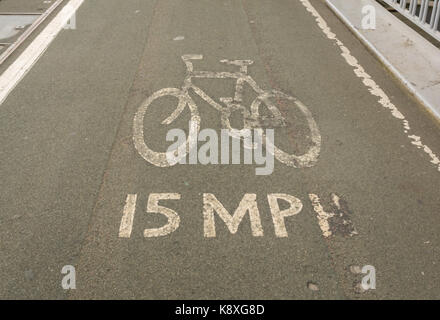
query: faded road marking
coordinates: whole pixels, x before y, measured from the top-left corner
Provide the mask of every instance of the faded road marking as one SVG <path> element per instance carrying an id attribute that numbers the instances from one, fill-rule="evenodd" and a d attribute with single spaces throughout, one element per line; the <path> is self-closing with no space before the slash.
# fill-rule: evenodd
<path id="1" fill-rule="evenodd" d="M 25 76 L 30 71 L 33 66 L 43 54 L 58 34 L 64 27 L 73 15 L 85 0 L 71 0 L 56 16 L 25 50 L 0 77 L 0 105 L 4 102 L 10 93 Z"/>
<path id="2" fill-rule="evenodd" d="M 325 211 L 325 210 L 321 204 L 319 197 L 315 194 L 309 194 L 310 199 L 314 210 L 317 214 L 318 222 L 323 234 L 323 236 L 327 238 L 333 235 L 337 234 L 343 236 L 353 236 L 357 234 L 357 232 L 349 216 L 350 212 L 349 212 L 347 204 L 336 194 L 332 192 L 330 205 L 331 211 L 329 212 Z"/>
<path id="3" fill-rule="evenodd" d="M 321 136 L 317 125 L 309 109 L 296 98 L 275 90 L 263 90 L 248 73 L 248 66 L 253 64 L 253 60 L 219 60 L 222 63 L 240 68 L 238 72 L 225 72 L 195 71 L 192 60 L 202 60 L 204 55 L 192 54 L 186 54 L 181 57 L 186 66 L 187 72 L 181 88 L 164 88 L 155 92 L 145 100 L 136 112 L 133 124 L 133 140 L 136 149 L 145 160 L 158 167 L 167 167 L 176 164 L 180 161 L 169 161 L 170 158 L 177 158 L 172 154 L 179 155 L 179 160 L 186 156 L 187 152 L 196 146 L 196 141 L 193 137 L 198 137 L 201 118 L 196 105 L 189 93 L 190 89 L 220 113 L 222 129 L 228 129 L 231 136 L 240 139 L 246 129 L 263 129 L 266 125 L 276 126 L 281 123 L 285 124 L 285 120 L 276 105 L 272 102 L 270 98 L 289 100 L 303 113 L 309 126 L 311 143 L 308 151 L 301 155 L 290 154 L 282 150 L 269 141 L 269 150 L 273 150 L 275 158 L 286 165 L 297 168 L 311 167 L 315 165 L 318 159 L 321 148 Z M 176 109 L 161 123 L 168 126 L 182 113 L 187 105 L 191 115 L 192 132 L 185 143 L 180 144 L 175 150 L 167 152 L 156 152 L 149 148 L 144 138 L 144 120 L 146 112 L 151 109 L 150 105 L 157 99 L 166 96 L 176 97 L 177 101 Z M 192 82 L 192 78 L 201 79 L 232 79 L 236 82 L 234 94 L 230 97 L 219 98 L 220 103 L 205 93 L 202 89 L 198 87 Z M 243 104 L 243 87 L 247 83 L 255 92 L 257 96 L 248 109 Z M 231 125 L 230 117 L 237 110 L 241 111 L 243 120 L 242 130 L 234 130 Z M 264 105 L 269 110 L 273 123 L 264 123 L 264 116 L 260 115 L 260 108 Z M 262 141 L 266 140 L 262 133 Z"/>
<path id="4" fill-rule="evenodd" d="M 208 238 L 212 237 L 216 237 L 216 232 L 214 214 L 215 211 L 220 218 L 224 221 L 227 227 L 232 234 L 235 234 L 238 230 L 239 225 L 247 212 L 249 213 L 252 235 L 256 237 L 263 236 L 263 228 L 262 228 L 260 216 L 256 200 L 256 194 L 245 194 L 233 215 L 230 215 L 229 213 L 213 194 L 209 193 L 205 193 L 203 196 L 204 202 L 203 214 L 204 220 L 204 236 Z"/>
<path id="5" fill-rule="evenodd" d="M 330 29 L 326 22 L 312 5 L 309 0 L 300 0 L 300 1 L 306 9 L 315 19 L 319 27 L 327 37 L 329 39 L 334 41 L 339 47 L 342 52 L 341 54 L 348 64 L 353 67 L 353 70 L 357 77 L 361 78 L 363 83 L 368 89 L 371 94 L 379 98 L 378 102 L 385 108 L 390 110 L 391 114 L 396 118 L 402 121 L 403 130 L 406 135 L 410 130 L 410 126 L 404 116 L 390 100 L 390 99 L 386 94 L 358 62 L 358 61 L 343 44 Z M 412 134 L 406 136 L 411 140 L 411 144 L 415 145 L 418 149 L 422 149 L 430 158 L 430 162 L 435 165 L 440 173 L 440 159 L 427 145 L 423 144 L 419 136 Z"/>
<path id="6" fill-rule="evenodd" d="M 291 216 L 298 214 L 302 210 L 303 206 L 301 201 L 297 198 L 293 196 L 286 194 L 268 194 L 268 200 L 272 215 L 275 231 L 276 237 L 288 237 L 288 235 L 285 224 L 285 218 Z M 290 204 L 290 207 L 287 209 L 281 210 L 278 201 L 278 199 L 284 200 Z"/>
<path id="7" fill-rule="evenodd" d="M 126 203 L 124 207 L 122 220 L 121 221 L 119 233 L 119 237 L 124 238 L 130 238 L 132 231 L 133 221 L 136 207 L 137 195 L 135 194 L 128 194 L 126 199 Z"/>
<path id="8" fill-rule="evenodd" d="M 325 212 L 321 204 L 318 196 L 314 194 L 310 194 L 309 197 L 312 203 L 314 209 L 317 214 L 318 222 L 324 236 L 324 237 L 328 237 L 332 234 L 329 226 L 328 219 L 334 215 L 329 213 Z"/>
<path id="9" fill-rule="evenodd" d="M 178 214 L 173 210 L 158 204 L 160 200 L 177 200 L 181 199 L 181 195 L 177 193 L 151 193 L 148 199 L 147 208 L 147 213 L 158 213 L 163 215 L 167 218 L 168 222 L 167 224 L 159 228 L 144 229 L 144 237 L 159 237 L 167 235 L 175 231 L 179 226 L 180 222 L 180 218 Z"/>
<path id="10" fill-rule="evenodd" d="M 254 237 L 262 237 L 264 234 L 260 213 L 257 202 L 257 195 L 253 193 L 246 193 L 241 200 L 232 215 L 216 197 L 213 193 L 203 193 L 203 222 L 204 238 L 211 238 L 216 237 L 215 215 L 222 220 L 231 234 L 237 234 L 240 225 L 249 213 L 249 217 L 251 230 Z M 274 226 L 276 237 L 288 237 L 285 220 L 300 213 L 303 207 L 301 200 L 291 195 L 283 193 L 272 193 L 267 195 L 268 202 Z M 175 231 L 179 227 L 180 221 L 179 213 L 163 205 L 158 205 L 161 200 L 180 200 L 182 196 L 178 193 L 152 193 L 148 196 L 148 200 L 146 212 L 151 213 L 164 215 L 168 221 L 162 227 L 144 229 L 144 237 L 160 237 L 168 235 Z M 126 200 L 121 221 L 120 228 L 119 237 L 126 238 L 131 238 L 134 216 L 136 208 L 137 194 L 128 194 Z M 345 205 L 339 205 L 339 199 L 336 206 L 341 209 Z M 278 201 L 281 200 L 282 206 Z"/>

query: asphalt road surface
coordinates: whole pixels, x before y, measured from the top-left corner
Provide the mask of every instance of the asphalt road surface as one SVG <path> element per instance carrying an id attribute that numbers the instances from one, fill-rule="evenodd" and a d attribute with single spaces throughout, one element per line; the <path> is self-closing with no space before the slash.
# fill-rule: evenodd
<path id="1" fill-rule="evenodd" d="M 183 0 L 85 0 L 76 14 L 76 28 L 63 30 L 0 106 L 0 298 L 81 299 L 85 298 L 202 299 L 315 299 L 440 298 L 440 198 L 440 123 L 417 103 L 320 0 Z M 189 120 L 198 112 L 201 129 L 210 128 L 220 133 L 225 115 L 212 105 L 226 106 L 221 97 L 234 97 L 240 67 L 219 62 L 223 59 L 254 61 L 248 68 L 241 105 L 249 111 L 254 100 L 276 89 L 286 94 L 269 96 L 273 110 L 260 103 L 260 128 L 274 128 L 276 146 L 299 159 L 288 162 L 275 160 L 272 174 L 256 175 L 257 164 L 179 164 L 167 167 L 158 166 L 144 158 L 141 140 L 151 150 L 164 153 L 172 142 L 164 139 L 171 128 L 189 129 Z M 210 71 L 210 78 L 196 77 L 191 80 L 214 104 L 190 88 L 186 96 L 183 88 L 187 70 L 182 55 L 203 55 L 203 59 L 191 60 L 195 71 Z M 64 290 L 62 268 L 68 264 L 76 268 L 76 290 Z M 190 101 L 172 124 L 161 123 L 177 108 L 179 95 Z M 227 116 L 232 127 L 242 129 L 246 117 L 238 108 Z M 361 280 L 375 271 L 375 288 L 362 289 Z M 272 121 L 278 109 L 285 122 Z M 17 53 L 7 61 L 10 65 L 21 58 Z M 249 79 L 262 91 L 256 92 Z"/>

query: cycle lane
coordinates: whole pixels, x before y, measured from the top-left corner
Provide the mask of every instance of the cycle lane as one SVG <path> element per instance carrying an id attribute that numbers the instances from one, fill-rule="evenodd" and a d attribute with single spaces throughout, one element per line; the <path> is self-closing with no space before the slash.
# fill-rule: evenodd
<path id="1" fill-rule="evenodd" d="M 262 1 L 257 4 L 246 1 L 239 3 L 227 1 L 201 4 L 162 1 L 156 6 L 146 49 L 125 110 L 82 251 L 78 271 L 78 289 L 70 297 L 171 298 L 281 298 L 398 297 L 402 292 L 415 296 L 436 294 L 431 281 L 438 276 L 435 265 L 438 243 L 435 228 L 438 219 L 433 213 L 439 210 L 435 188 L 425 187 L 439 185 L 436 170 L 417 149 L 412 147 L 387 110 L 381 110 L 377 102 L 341 57 L 339 51 L 320 31 L 313 18 L 300 2 L 284 1 L 277 4 Z M 155 167 L 144 160 L 133 146 L 133 118 L 141 103 L 157 89 L 172 87 L 181 88 L 186 70 L 180 56 L 188 53 L 203 54 L 204 60 L 194 62 L 195 70 L 224 71 L 220 59 L 252 59 L 254 63 L 248 72 L 265 90 L 274 88 L 298 97 L 308 106 L 320 129 L 322 146 L 318 162 L 313 168 L 291 168 L 276 161 L 274 174 L 256 177 L 253 165 L 179 165 L 168 168 Z M 231 215 L 245 194 L 256 194 L 263 236 L 252 236 L 248 217 L 244 218 L 236 234 L 232 235 L 221 220 L 216 217 L 216 237 L 207 238 L 204 233 L 203 202 L 206 193 L 214 194 Z M 164 148 L 164 137 L 170 128 L 188 128 L 188 109 L 168 128 L 159 124 L 177 104 L 177 99 L 165 98 L 149 118 L 144 121 L 147 141 L 154 148 Z M 166 221 L 161 216 L 145 212 L 148 197 L 160 193 L 172 193 L 175 199 L 163 203 L 179 214 L 181 223 L 177 230 L 164 237 L 144 238 L 144 229 L 162 226 Z M 303 207 L 300 213 L 286 219 L 287 238 L 276 237 L 267 194 L 289 194 L 301 200 Z M 291 113 L 288 131 L 280 142 L 297 153 L 307 149 L 307 132 L 300 115 Z M 381 288 L 358 295 L 356 285 L 361 279 L 350 272 L 350 266 L 371 264 L 377 267 Z M 334 234 L 328 237 L 316 216 L 320 211 L 319 202 L 326 212 L 335 211 L 350 219 L 356 229 L 348 229 L 336 223 L 330 226 Z M 127 194 L 137 195 L 131 237 L 118 237 Z M 200 113 L 203 128 L 220 129 L 220 114 L 199 98 L 193 97 Z M 234 84 L 227 81 L 214 79 L 203 81 L 204 88 L 214 98 L 233 96 Z M 351 35 L 342 31 L 342 37 L 355 47 L 382 82 L 389 78 L 363 50 Z M 431 119 L 420 117 L 415 121 L 434 142 L 438 136 Z M 416 105 L 395 86 L 386 84 L 398 102 L 411 106 Z M 342 210 L 329 201 L 331 193 L 342 198 Z M 246 92 L 245 101 L 252 101 L 252 95 Z M 320 290 L 311 290 L 310 282 Z M 338 21 L 329 17 L 338 28 Z M 327 10 L 315 2 L 321 11 Z M 351 236 L 353 230 L 359 234 Z"/>

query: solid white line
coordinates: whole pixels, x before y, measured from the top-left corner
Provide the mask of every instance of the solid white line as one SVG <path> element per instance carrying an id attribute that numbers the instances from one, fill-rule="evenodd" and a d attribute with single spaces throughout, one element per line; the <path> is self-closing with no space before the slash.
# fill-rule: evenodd
<path id="1" fill-rule="evenodd" d="M 126 203 L 124 207 L 122 220 L 121 221 L 119 233 L 119 237 L 124 238 L 130 238 L 132 231 L 133 222 L 134 218 L 135 210 L 136 208 L 137 194 L 128 194 L 126 199 Z"/>
<path id="2" fill-rule="evenodd" d="M 43 54 L 58 34 L 64 27 L 70 19 L 75 13 L 84 1 L 85 0 L 70 0 L 56 16 L 25 50 L 9 67 L 0 77 L 0 105 L 4 102 L 11 92 L 24 77 Z"/>
<path id="3" fill-rule="evenodd" d="M 35 29 L 39 27 L 54 10 L 59 7 L 64 0 L 58 0 L 50 6 L 44 13 L 34 13 L 34 15 L 39 15 L 39 17 L 20 35 L 16 41 L 3 52 L 0 56 L 0 63 L 1 65 L 28 37 L 32 34 Z M 15 14 L 13 13 L 1 13 L 1 15 L 8 14 Z M 27 15 L 33 13 L 19 13 Z"/>

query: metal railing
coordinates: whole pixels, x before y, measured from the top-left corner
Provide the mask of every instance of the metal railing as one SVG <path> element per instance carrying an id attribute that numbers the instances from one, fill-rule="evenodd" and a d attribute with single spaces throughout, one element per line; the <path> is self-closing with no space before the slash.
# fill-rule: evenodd
<path id="1" fill-rule="evenodd" d="M 440 32 L 439 28 L 440 12 L 440 0 L 382 0 L 387 4 L 395 9 L 430 35 L 437 40 L 440 41 Z"/>

